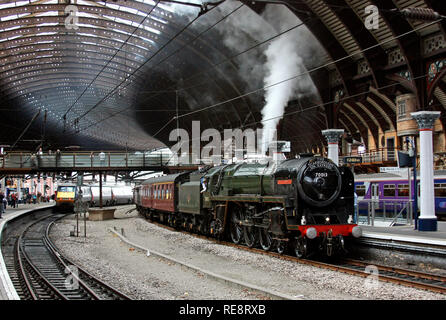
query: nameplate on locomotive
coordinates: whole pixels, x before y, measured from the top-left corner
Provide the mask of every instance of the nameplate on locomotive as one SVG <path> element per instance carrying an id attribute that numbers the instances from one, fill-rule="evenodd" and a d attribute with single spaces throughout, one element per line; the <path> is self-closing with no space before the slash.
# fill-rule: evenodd
<path id="1" fill-rule="evenodd" d="M 334 164 L 334 163 L 324 160 L 317 160 L 308 163 L 307 169 L 313 170 L 314 169 L 320 168 L 333 169 L 335 165 Z"/>

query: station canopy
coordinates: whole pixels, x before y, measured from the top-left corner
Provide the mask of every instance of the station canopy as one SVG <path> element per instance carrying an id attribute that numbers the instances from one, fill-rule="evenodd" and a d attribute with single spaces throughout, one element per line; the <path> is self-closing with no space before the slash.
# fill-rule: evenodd
<path id="1" fill-rule="evenodd" d="M 395 95 L 403 93 L 414 93 L 419 100 L 422 89 L 418 80 L 426 71 L 417 65 L 438 60 L 438 51 L 446 47 L 444 39 L 445 23 L 405 19 L 394 11 L 410 7 L 431 8 L 443 14 L 442 1 L 426 0 L 316 0 L 282 1 L 162 1 L 140 0 L 92 1 L 39 0 L 11 1 L 0 0 L 0 84 L 1 144 L 30 149 L 40 145 L 46 148 L 61 148 L 71 145 L 78 145 L 85 149 L 121 149 L 146 150 L 175 144 L 168 139 L 171 131 L 178 127 L 192 132 L 192 120 L 200 121 L 200 131 L 213 127 L 218 130 L 277 127 L 280 140 L 291 140 L 293 150 L 304 151 L 326 144 L 320 130 L 334 127 L 343 128 L 357 140 L 377 139 L 377 132 L 396 128 Z M 445 76 L 430 86 L 425 99 L 433 108 L 442 109 L 446 106 Z M 368 28 L 365 22 L 372 12 L 367 10 L 371 5 L 382 9 L 378 16 L 378 28 Z"/>

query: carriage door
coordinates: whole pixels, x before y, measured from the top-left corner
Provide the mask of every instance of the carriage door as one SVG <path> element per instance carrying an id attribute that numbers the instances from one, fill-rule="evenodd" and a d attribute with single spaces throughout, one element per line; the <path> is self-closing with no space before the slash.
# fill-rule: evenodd
<path id="1" fill-rule="evenodd" d="M 374 204 L 376 210 L 377 209 L 379 208 L 379 184 L 377 183 L 372 183 L 371 186 L 371 199 Z"/>
<path id="2" fill-rule="evenodd" d="M 419 212 L 421 206 L 420 193 L 421 184 L 420 186 L 420 180 L 418 180 L 417 183 L 417 201 L 418 210 Z"/>

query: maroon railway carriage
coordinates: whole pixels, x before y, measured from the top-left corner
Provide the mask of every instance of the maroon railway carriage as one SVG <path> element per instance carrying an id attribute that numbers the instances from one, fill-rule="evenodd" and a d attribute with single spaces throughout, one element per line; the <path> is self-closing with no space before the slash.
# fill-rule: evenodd
<path id="1" fill-rule="evenodd" d="M 137 208 L 147 217 L 154 216 L 157 212 L 174 213 L 178 211 L 178 187 L 180 182 L 187 178 L 188 173 L 180 173 L 177 174 L 148 179 L 135 189 L 135 196 L 137 200 Z"/>

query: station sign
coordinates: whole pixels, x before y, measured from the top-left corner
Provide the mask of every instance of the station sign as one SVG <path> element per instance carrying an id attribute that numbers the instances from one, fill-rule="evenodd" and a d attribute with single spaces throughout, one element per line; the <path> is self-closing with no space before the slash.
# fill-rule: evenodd
<path id="1" fill-rule="evenodd" d="M 398 173 L 402 171 L 407 171 L 403 168 L 395 167 L 380 167 L 380 172 L 383 173 Z"/>
<path id="2" fill-rule="evenodd" d="M 343 158 L 344 164 L 358 164 L 362 163 L 362 157 L 360 156 L 348 156 Z"/>

